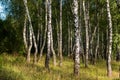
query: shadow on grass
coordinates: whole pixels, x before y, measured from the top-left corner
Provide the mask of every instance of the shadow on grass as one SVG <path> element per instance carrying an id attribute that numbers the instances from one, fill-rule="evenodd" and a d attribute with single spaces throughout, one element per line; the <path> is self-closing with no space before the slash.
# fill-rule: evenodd
<path id="1" fill-rule="evenodd" d="M 68 66 L 68 69 L 64 70 L 66 69 L 59 69 L 51 68 L 51 74 L 57 76 L 55 77 L 59 77 L 54 79 L 55 80 L 57 79 L 58 80 L 97 80 L 95 78 L 87 76 L 87 75 L 80 72 L 80 75 L 79 76 L 75 76 L 73 72 L 73 70 L 70 66 L 70 69 Z M 71 72 L 71 70 L 72 70 L 72 71 Z M 53 75 L 53 77 L 54 77 L 54 76 Z"/>
<path id="2" fill-rule="evenodd" d="M 21 75 L 23 74 L 19 74 L 13 71 L 7 70 L 3 68 L 0 68 L 0 80 L 24 80 L 23 76 Z"/>
<path id="3" fill-rule="evenodd" d="M 112 79 L 115 80 L 120 80 L 120 78 L 115 78 L 117 79 Z"/>

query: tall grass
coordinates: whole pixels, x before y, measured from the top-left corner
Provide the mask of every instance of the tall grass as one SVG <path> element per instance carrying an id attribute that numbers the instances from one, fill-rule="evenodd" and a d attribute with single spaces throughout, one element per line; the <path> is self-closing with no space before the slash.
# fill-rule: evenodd
<path id="1" fill-rule="evenodd" d="M 34 65 L 32 62 L 28 64 L 26 62 L 25 57 L 21 56 L 15 56 L 4 54 L 5 55 L 0 55 L 0 80 L 120 80 L 119 77 L 119 66 L 120 64 L 118 62 L 114 61 L 112 63 L 112 67 L 113 71 L 112 74 L 113 74 L 112 78 L 108 78 L 106 75 L 106 65 L 105 61 L 101 60 L 95 65 L 89 65 L 89 68 L 85 68 L 83 63 L 80 64 L 80 75 L 77 77 L 76 78 L 73 74 L 73 61 L 71 60 L 72 59 L 64 58 L 63 62 L 63 66 L 61 67 L 57 66 L 55 67 L 54 68 L 53 63 L 51 58 L 50 65 L 50 69 L 51 69 L 49 73 L 44 67 L 44 60 L 45 60 L 43 56 L 42 59 L 39 63 Z"/>

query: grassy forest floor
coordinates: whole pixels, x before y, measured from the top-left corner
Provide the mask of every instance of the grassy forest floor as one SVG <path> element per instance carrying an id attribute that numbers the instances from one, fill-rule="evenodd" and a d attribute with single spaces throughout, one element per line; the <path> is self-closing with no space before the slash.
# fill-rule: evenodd
<path id="1" fill-rule="evenodd" d="M 48 73 L 44 67 L 44 60 L 45 60 L 43 56 L 42 60 L 37 64 L 35 65 L 34 66 L 32 62 L 28 64 L 26 62 L 25 57 L 21 56 L 14 56 L 6 54 L 1 54 L 0 57 L 0 80 L 120 80 L 119 77 L 119 69 L 120 63 L 119 63 L 115 61 L 112 62 L 112 66 L 113 72 L 112 78 L 108 78 L 106 75 L 106 65 L 105 61 L 101 60 L 95 65 L 89 65 L 89 68 L 84 68 L 84 64 L 82 63 L 81 62 L 80 69 L 80 76 L 76 78 L 74 77 L 73 72 L 73 63 L 72 59 L 64 58 L 63 62 L 63 66 L 61 67 L 58 66 L 54 67 L 51 59 L 50 64 L 50 70 L 51 68 L 50 73 L 49 71 Z"/>

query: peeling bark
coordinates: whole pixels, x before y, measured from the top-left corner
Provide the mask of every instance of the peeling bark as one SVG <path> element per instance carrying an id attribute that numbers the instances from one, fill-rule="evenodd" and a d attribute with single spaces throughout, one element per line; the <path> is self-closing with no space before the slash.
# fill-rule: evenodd
<path id="1" fill-rule="evenodd" d="M 79 74 L 80 62 L 80 58 L 79 54 L 80 50 L 80 44 L 79 40 L 80 42 L 79 37 L 79 32 L 78 19 L 78 0 L 73 0 L 73 10 L 74 18 L 74 22 L 75 36 L 75 42 L 74 46 L 75 44 L 74 57 L 74 73 L 77 77 Z"/>

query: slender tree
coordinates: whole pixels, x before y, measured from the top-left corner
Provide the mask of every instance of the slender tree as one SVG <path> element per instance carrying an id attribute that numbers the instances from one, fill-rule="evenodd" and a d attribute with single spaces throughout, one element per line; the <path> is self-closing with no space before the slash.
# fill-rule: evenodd
<path id="1" fill-rule="evenodd" d="M 53 45 L 53 38 L 52 27 L 51 28 L 51 33 L 50 37 L 51 43 L 50 41 L 51 45 L 51 50 L 53 54 L 53 62 L 55 67 L 56 65 L 56 55 Z"/>
<path id="2" fill-rule="evenodd" d="M 27 4 L 27 0 L 23 0 L 25 6 L 26 12 L 26 14 L 28 18 L 30 23 L 29 32 L 29 38 L 30 42 L 27 55 L 27 61 L 29 64 L 30 60 L 30 56 L 32 45 L 32 26 L 31 28 L 32 25 L 31 20 L 28 9 Z M 24 22 L 24 29 L 26 26 L 26 22 Z M 25 19 L 25 21 L 26 21 L 26 20 Z"/>
<path id="3" fill-rule="evenodd" d="M 32 38 L 34 43 L 34 47 L 35 47 L 35 53 L 34 53 L 34 63 L 36 63 L 37 60 L 37 52 L 38 52 L 38 48 L 37 48 L 37 42 L 36 42 L 35 34 L 34 35 L 33 26 L 32 26 L 32 21 L 31 20 L 30 14 L 28 9 L 28 6 L 27 6 L 27 0 L 23 0 L 25 6 L 26 12 L 29 21 L 29 24 L 30 24 L 30 43 L 32 43 Z M 30 62 L 30 59 L 28 58 L 28 62 Z M 32 46 L 30 47 L 30 50 L 31 50 Z M 28 55 L 29 57 L 30 55 Z M 30 54 L 30 53 L 29 53 Z"/>
<path id="4" fill-rule="evenodd" d="M 33 33 L 33 40 L 35 49 L 34 58 L 34 63 L 35 65 L 37 61 L 37 57 L 38 49 L 37 43 L 34 32 Z"/>
<path id="5" fill-rule="evenodd" d="M 85 53 L 85 67 L 88 67 L 88 55 L 89 45 L 89 41 L 88 28 L 89 24 L 88 26 L 88 16 L 87 9 L 85 5 L 85 0 L 83 0 L 83 7 L 84 15 L 85 27 L 85 38 L 86 42 Z"/>
<path id="6" fill-rule="evenodd" d="M 107 62 L 107 74 L 110 78 L 112 75 L 112 70 L 111 65 L 111 61 L 112 47 L 112 23 L 111 16 L 110 7 L 109 3 L 110 5 L 109 0 L 106 0 L 107 7 L 107 11 L 108 21 L 108 49 Z"/>
<path id="7" fill-rule="evenodd" d="M 59 38 L 60 36 L 59 40 L 60 41 L 59 44 L 60 42 L 59 47 L 60 61 L 60 66 L 62 66 L 62 0 L 60 0 L 60 35 Z"/>
<path id="8" fill-rule="evenodd" d="M 26 36 L 27 32 L 27 28 L 26 25 L 27 21 L 27 17 L 25 13 L 24 27 L 23 30 L 23 36 L 25 48 L 26 53 L 27 53 L 28 47 L 27 34 Z"/>
<path id="9" fill-rule="evenodd" d="M 75 29 L 74 27 L 75 31 L 75 42 L 74 46 L 75 44 L 74 57 L 74 73 L 75 75 L 79 75 L 80 61 L 79 53 L 80 51 L 80 47 L 79 36 L 79 32 L 78 19 L 78 0 L 73 0 L 73 9 L 74 19 L 74 23 Z"/>
<path id="10" fill-rule="evenodd" d="M 47 34 L 47 51 L 45 63 L 45 67 L 49 70 L 49 63 L 51 50 L 51 0 L 49 0 L 45 2 L 49 2 L 45 4 L 48 4 L 48 21 Z"/>
<path id="11" fill-rule="evenodd" d="M 68 20 L 68 57 L 70 56 L 70 25 L 69 24 L 70 24 Z"/>
<path id="12" fill-rule="evenodd" d="M 51 51 L 53 55 L 53 62 L 55 67 L 56 65 L 56 55 L 53 44 L 53 34 L 52 25 L 50 29 L 51 29 L 50 32 L 51 30 L 50 35 L 50 43 Z M 51 13 L 52 14 L 52 10 Z M 51 16 L 52 16 L 53 15 L 51 15 Z"/>
<path id="13" fill-rule="evenodd" d="M 48 6 L 47 2 L 48 4 L 48 0 L 46 0 L 45 7 L 45 29 L 44 34 L 44 38 L 42 46 L 40 50 L 40 52 L 39 61 L 41 59 L 43 52 L 46 42 L 46 38 L 47 28 L 48 23 L 47 25 L 48 21 L 47 23 L 48 19 L 48 15 L 47 17 L 48 12 L 47 9 L 48 11 L 47 4 Z"/>

